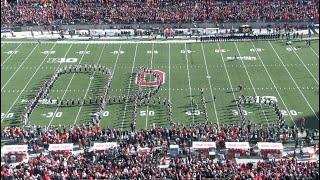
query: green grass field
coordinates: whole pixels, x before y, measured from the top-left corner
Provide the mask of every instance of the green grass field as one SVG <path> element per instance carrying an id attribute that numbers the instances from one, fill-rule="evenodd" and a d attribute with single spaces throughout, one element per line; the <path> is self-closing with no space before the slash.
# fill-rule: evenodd
<path id="1" fill-rule="evenodd" d="M 1 42 L 1 116 L 2 126 L 13 125 L 21 125 L 20 118 L 24 111 L 25 100 L 32 98 L 37 90 L 46 79 L 50 78 L 57 68 L 72 64 L 101 64 L 110 67 L 113 71 L 113 78 L 110 92 L 111 96 L 127 95 L 138 89 L 134 79 L 139 67 L 145 66 L 160 70 L 166 73 L 165 82 L 160 91 L 154 96 L 171 99 L 173 106 L 173 120 L 182 124 L 199 123 L 204 123 L 203 107 L 200 100 L 200 88 L 204 88 L 204 95 L 208 112 L 209 121 L 220 125 L 240 122 L 240 117 L 233 112 L 237 109 L 233 100 L 242 94 L 246 96 L 275 96 L 285 115 L 286 124 L 300 126 L 300 117 L 305 116 L 307 120 L 306 124 L 307 128 L 319 128 L 319 41 L 313 41 L 311 47 L 306 46 L 304 42 L 294 42 L 291 47 L 282 42 L 267 41 L 245 42 L 195 43 L 143 43 L 99 44 L 56 43 L 52 42 L 39 44 L 25 41 L 23 42 Z M 98 73 L 65 74 L 55 83 L 49 96 L 67 99 L 87 98 L 97 96 L 102 93 L 106 77 Z M 39 104 L 30 117 L 30 123 L 43 126 L 65 124 L 63 125 L 81 124 L 90 120 L 92 115 L 97 109 L 97 105 L 91 105 L 67 107 Z M 104 127 L 126 129 L 130 128 L 133 107 L 133 103 L 113 103 L 108 105 L 101 122 Z M 165 105 L 151 102 L 148 106 L 143 106 L 138 109 L 137 122 L 137 128 L 151 128 L 153 123 L 157 126 L 169 126 Z M 243 105 L 249 120 L 257 124 L 270 125 L 276 122 L 276 116 L 272 108 L 266 105 Z M 56 63 L 53 58 L 76 58 L 75 63 Z M 197 112 L 194 116 L 188 113 L 193 98 Z M 255 57 L 256 60 L 238 59 L 245 56 Z M 238 84 L 244 85 L 244 92 L 238 92 Z M 237 55 L 238 60 L 230 60 Z M 56 51 L 48 54 L 44 51 Z M 213 102 L 214 96 L 218 98 Z M 87 51 L 87 54 L 80 51 Z"/>

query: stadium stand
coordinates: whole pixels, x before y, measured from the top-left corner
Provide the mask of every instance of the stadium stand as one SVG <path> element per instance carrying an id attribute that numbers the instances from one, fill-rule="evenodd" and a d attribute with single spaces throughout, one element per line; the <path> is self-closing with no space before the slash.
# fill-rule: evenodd
<path id="1" fill-rule="evenodd" d="M 76 24 L 129 23 L 172 23 L 185 22 L 189 23 L 198 22 L 214 22 L 218 23 L 225 22 L 229 22 L 282 21 L 297 22 L 312 19 L 319 22 L 319 14 L 318 9 L 319 5 L 319 1 L 315 0 L 304 1 L 290 0 L 286 1 L 278 0 L 261 0 L 257 1 L 253 0 L 223 1 L 205 0 L 207 1 L 197 0 L 178 0 L 174 1 L 166 0 L 133 0 L 129 1 L 101 0 L 96 1 L 90 0 L 64 0 L 60 1 L 54 0 L 50 1 L 40 0 L 22 0 L 12 2 L 2 1 L 1 15 L 1 25 L 42 25 L 65 24 Z"/>
<path id="2" fill-rule="evenodd" d="M 155 150 L 147 154 L 128 154 L 130 147 L 125 147 L 119 151 L 105 153 L 95 154 L 84 153 L 77 156 L 71 156 L 67 158 L 57 156 L 45 155 L 41 155 L 36 158 L 18 166 L 10 168 L 4 165 L 1 170 L 1 176 L 5 179 L 11 177 L 27 179 L 29 178 L 56 179 L 64 178 L 71 179 L 134 179 L 138 178 L 143 179 L 161 179 L 165 178 L 178 179 L 201 179 L 205 178 L 224 179 L 304 179 L 319 179 L 319 162 L 306 162 L 298 163 L 293 159 L 265 162 L 258 162 L 255 168 L 251 163 L 245 164 L 237 164 L 231 161 L 224 164 L 216 163 L 208 159 L 204 160 L 197 157 L 187 158 L 176 158 L 171 160 L 167 168 L 160 168 L 155 165 L 163 161 L 164 154 L 159 151 Z M 110 158 L 110 156 L 117 158 Z"/>
<path id="3" fill-rule="evenodd" d="M 34 158 L 30 158 L 28 162 L 21 163 L 17 166 L 2 165 L 1 175 L 4 179 L 10 177 L 21 178 L 25 179 L 30 178 L 40 177 L 44 179 L 51 179 L 63 177 L 69 178 L 73 177 L 82 179 L 103 178 L 107 178 L 111 179 L 118 178 L 140 178 L 144 179 L 165 178 L 183 179 L 198 178 L 230 178 L 234 179 L 253 178 L 257 179 L 274 178 L 306 178 L 315 179 L 319 178 L 319 162 L 298 163 L 295 159 L 283 159 L 279 161 L 262 161 L 257 163 L 254 168 L 252 163 L 242 164 L 236 163 L 228 158 L 226 162 L 215 162 L 209 159 L 211 158 L 201 159 L 199 155 L 191 154 L 192 141 L 215 142 L 217 146 L 216 148 L 221 150 L 225 149 L 225 143 L 230 141 L 255 143 L 258 142 L 285 142 L 288 140 L 297 140 L 299 131 L 297 128 L 281 131 L 275 128 L 270 128 L 260 129 L 257 127 L 250 127 L 244 128 L 233 126 L 223 126 L 218 129 L 215 125 L 197 126 L 191 126 L 187 127 L 183 126 L 168 128 L 157 128 L 148 130 L 130 131 L 122 131 L 114 129 L 103 129 L 97 124 L 89 124 L 89 126 L 84 126 L 67 127 L 63 126 L 47 130 L 45 127 L 35 126 L 24 129 L 17 127 L 7 127 L 1 130 L 2 134 L 1 139 L 9 139 L 16 144 L 27 144 L 30 150 L 37 154 Z M 48 145 L 53 143 L 57 144 L 64 143 L 72 143 L 79 146 L 84 150 L 77 154 L 64 151 L 56 153 L 42 154 L 50 148 Z M 92 146 L 92 142 L 118 142 L 119 146 L 114 149 L 109 149 L 106 151 L 87 151 Z M 170 158 L 169 148 L 172 144 L 177 144 L 181 149 L 180 155 Z M 239 151 L 240 156 L 245 155 L 246 151 Z M 142 153 L 140 149 L 148 149 Z M 251 156 L 254 152 L 248 151 Z M 310 135 L 313 139 L 316 135 Z"/>

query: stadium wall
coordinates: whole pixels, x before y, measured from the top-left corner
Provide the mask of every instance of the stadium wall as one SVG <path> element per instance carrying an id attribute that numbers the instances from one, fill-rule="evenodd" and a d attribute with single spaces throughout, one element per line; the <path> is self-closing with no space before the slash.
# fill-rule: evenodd
<path id="1" fill-rule="evenodd" d="M 238 22 L 222 23 L 216 24 L 218 23 L 209 23 L 211 22 L 203 23 L 184 23 L 160 24 L 154 23 L 156 24 L 107 24 L 93 25 L 83 24 L 71 25 L 63 24 L 59 25 L 60 30 L 61 29 L 137 29 L 142 28 L 140 29 L 161 28 L 159 29 L 164 28 L 170 27 L 175 28 L 193 28 L 197 27 L 202 28 L 232 28 L 232 27 L 236 28 L 242 25 L 247 24 L 251 26 L 253 28 L 261 28 L 271 26 L 271 27 L 278 26 L 282 27 L 287 26 L 305 28 L 313 22 L 304 21 L 302 22 L 248 22 L 250 23 L 244 22 Z M 29 29 L 37 30 L 50 29 L 53 27 L 51 26 L 22 26 L 20 27 L 16 27 L 14 28 L 18 28 L 22 31 L 31 30 Z M 8 28 L 12 28 L 14 27 L 10 27 Z"/>

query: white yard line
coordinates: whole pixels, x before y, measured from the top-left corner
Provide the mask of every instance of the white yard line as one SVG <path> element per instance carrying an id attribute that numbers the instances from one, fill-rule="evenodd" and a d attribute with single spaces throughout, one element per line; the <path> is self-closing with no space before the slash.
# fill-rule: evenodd
<path id="1" fill-rule="evenodd" d="M 287 111 L 288 112 L 289 112 L 289 110 L 286 105 L 283 99 L 278 90 L 278 89 L 270 75 L 269 72 L 263 62 L 262 59 L 257 51 L 255 51 L 260 60 L 260 61 L 262 64 L 266 72 L 274 87 L 284 106 Z M 296 125 L 294 121 L 292 115 L 291 117 L 291 113 L 288 113 L 292 121 L 295 125 Z M 256 48 L 252 41 L 251 42 L 251 43 L 254 49 L 256 49 Z"/>
<path id="2" fill-rule="evenodd" d="M 248 72 L 244 62 L 242 61 L 244 60 L 239 60 L 241 61 L 247 75 L 251 85 L 255 94 L 255 96 L 258 96 L 256 92 L 255 88 L 253 84 L 250 76 Z M 265 120 L 266 119 L 268 125 L 269 127 L 269 121 L 261 104 L 259 104 L 262 111 L 264 115 Z M 240 57 L 241 57 L 241 55 L 236 43 L 235 41 L 234 44 Z"/>
<path id="3" fill-rule="evenodd" d="M 11 76 L 3 86 L 1 89 L 1 93 L 3 90 L 10 81 L 14 76 L 20 69 L 22 66 L 26 61 L 27 60 L 28 60 L 31 55 L 38 46 L 40 44 L 37 44 L 28 55 L 23 61 L 18 68 Z"/>
<path id="4" fill-rule="evenodd" d="M 309 107 L 312 111 L 317 119 L 318 121 L 319 119 L 319 118 L 315 111 L 314 110 L 311 106 L 309 102 L 302 91 L 301 90 L 294 79 L 291 74 L 288 70 L 286 66 L 284 66 L 284 64 L 281 58 L 277 52 L 274 48 L 272 44 L 271 45 L 270 41 L 268 41 L 273 50 L 276 54 L 278 58 L 282 64 L 284 68 L 287 72 L 294 83 L 297 89 L 298 89 L 302 96 L 305 100 L 307 103 Z"/>
<path id="5" fill-rule="evenodd" d="M 152 45 L 151 60 L 151 67 L 150 67 L 152 70 L 153 63 L 154 51 L 153 53 L 154 49 L 154 42 Z M 148 117 L 149 111 L 148 113 L 149 107 L 147 104 L 146 117 L 146 128 L 147 130 L 148 122 Z"/>
<path id="6" fill-rule="evenodd" d="M 171 81 L 170 77 L 171 65 L 171 57 L 170 44 L 169 45 L 169 64 L 168 68 L 169 68 L 168 76 L 168 80 L 169 86 L 168 84 L 169 88 L 169 99 L 171 103 Z"/>
<path id="7" fill-rule="evenodd" d="M 297 57 L 307 70 L 311 76 L 315 81 L 319 86 L 319 82 L 317 80 L 306 66 L 305 64 L 295 50 L 293 50 L 293 48 L 290 44 L 290 46 L 294 53 Z"/>
<path id="8" fill-rule="evenodd" d="M 209 83 L 210 90 L 212 101 L 212 103 L 214 107 L 215 115 L 217 120 L 218 130 L 219 128 L 219 119 L 217 115 L 217 112 L 215 104 L 214 96 L 212 91 L 212 87 L 210 79 L 211 77 L 209 73 L 206 61 L 206 58 L 203 47 L 203 46 L 202 42 L 201 45 L 203 57 L 205 64 L 207 74 L 207 78 Z"/>
<path id="9" fill-rule="evenodd" d="M 25 90 L 26 88 L 29 84 L 38 71 L 42 65 L 46 60 L 46 58 L 50 55 L 48 54 L 47 54 L 43 61 L 41 63 L 30 78 L 29 79 L 29 80 L 22 90 L 21 91 L 13 103 L 10 107 L 6 114 L 3 117 L 7 117 L 7 115 L 11 110 L 17 102 L 21 95 Z M 57 44 L 54 44 L 51 49 L 52 50 L 55 46 Z M 2 122 L 5 118 L 3 118 L 2 120 L 1 118 L 1 122 Z"/>
<path id="10" fill-rule="evenodd" d="M 231 88 L 234 99 L 236 102 L 236 98 L 233 88 L 229 75 L 228 71 L 225 64 L 224 57 L 223 57 L 219 43 L 217 43 L 219 48 L 220 56 L 221 54 L 222 61 L 224 65 L 225 70 L 227 75 L 230 87 Z"/>
<path id="11" fill-rule="evenodd" d="M 87 94 L 89 91 L 93 78 L 91 78 L 90 79 L 90 80 L 84 96 L 84 100 L 87 96 Z M 75 121 L 74 119 L 74 123 L 75 125 L 77 121 L 83 106 L 81 105 L 76 116 Z M 100 61 L 105 48 L 105 45 L 107 44 L 104 44 L 101 52 L 99 56 L 97 64 L 99 64 Z M 95 77 L 94 76 L 96 72 L 95 70 L 92 76 L 93 77 Z M 118 57 L 120 53 L 118 53 L 117 57 L 118 59 Z M 121 44 L 120 47 L 121 49 Z M 120 52 L 120 49 L 119 50 Z"/>
<path id="12" fill-rule="evenodd" d="M 185 57 L 187 62 L 187 66 L 188 80 L 189 89 L 190 103 L 192 103 L 192 98 L 193 100 L 192 96 L 191 89 L 191 80 L 190 76 L 189 65 L 188 66 L 189 62 L 187 54 L 187 47 L 185 42 Z M 193 124 L 195 120 L 195 119 L 193 114 L 192 116 L 193 120 Z"/>
<path id="13" fill-rule="evenodd" d="M 14 53 L 11 54 L 5 59 L 1 65 L 1 68 L 13 54 Z M 21 43 L 13 50 L 15 51 L 23 44 Z"/>
<path id="14" fill-rule="evenodd" d="M 311 49 L 315 55 L 319 58 L 319 56 L 311 46 L 310 47 Z"/>
<path id="15" fill-rule="evenodd" d="M 62 96 L 61 100 L 63 100 L 67 92 L 74 77 L 76 73 L 73 73 L 73 74 L 68 84 L 66 89 L 65 90 L 63 95 Z M 53 115 L 47 127 L 48 128 L 49 128 L 53 120 L 54 119 L 57 112 L 59 108 L 60 107 L 57 107 L 54 113 L 53 114 Z M 84 53 L 83 53 L 81 58 L 80 59 L 79 63 L 77 64 L 79 65 L 83 59 L 84 55 L 86 54 Z M 85 49 L 85 51 L 87 51 L 89 44 L 88 44 Z"/>
<path id="16" fill-rule="evenodd" d="M 132 66 L 130 80 L 127 93 L 127 97 L 129 96 L 131 88 L 132 81 L 135 81 L 131 78 L 133 78 L 132 75 L 133 77 L 134 66 L 136 59 L 138 44 L 140 43 L 136 43 L 136 45 L 134 57 Z M 121 130 L 123 129 L 124 119 L 126 114 L 128 102 L 128 98 L 125 103 L 125 106 L 123 115 L 122 119 Z"/>

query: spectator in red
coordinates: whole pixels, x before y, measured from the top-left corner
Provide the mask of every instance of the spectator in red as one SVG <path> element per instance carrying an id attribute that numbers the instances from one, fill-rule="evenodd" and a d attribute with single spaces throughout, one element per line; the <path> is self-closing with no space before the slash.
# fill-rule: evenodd
<path id="1" fill-rule="evenodd" d="M 306 121 L 305 117 L 303 117 L 300 119 L 300 123 L 301 127 L 303 127 L 304 129 Z"/>

